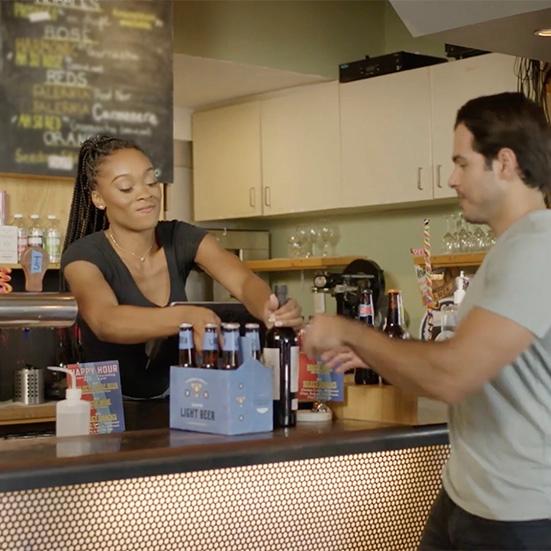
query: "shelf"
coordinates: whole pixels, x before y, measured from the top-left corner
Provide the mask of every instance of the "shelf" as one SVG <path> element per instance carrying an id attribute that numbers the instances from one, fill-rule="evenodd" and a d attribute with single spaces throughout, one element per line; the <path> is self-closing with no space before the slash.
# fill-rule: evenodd
<path id="1" fill-rule="evenodd" d="M 20 424 L 29 423 L 39 423 L 55 421 L 55 414 L 56 402 L 49 402 L 33 405 L 25 405 L 11 401 L 0 402 L 0 425 Z"/>
<path id="2" fill-rule="evenodd" d="M 244 261 L 244 264 L 251 270 L 255 272 L 269 272 L 290 271 L 313 270 L 322 270 L 333 267 L 342 267 L 346 266 L 356 259 L 365 258 L 360 256 L 346 256 L 342 257 L 320 257 L 298 258 L 276 258 L 265 260 L 254 260 Z"/>
<path id="3" fill-rule="evenodd" d="M 479 266 L 482 262 L 485 256 L 485 252 L 479 252 L 475 253 L 467 253 L 447 255 L 440 255 L 432 256 L 431 260 L 432 268 L 459 267 Z M 420 256 L 415 256 L 415 264 L 420 265 L 424 265 L 424 257 Z"/>
<path id="4" fill-rule="evenodd" d="M 13 270 L 22 269 L 21 265 L 19 264 L 1 264 L 0 262 L 0 267 L 5 267 L 9 268 Z M 56 263 L 51 263 L 49 264 L 47 269 L 59 269 L 60 267 L 60 263 L 58 262 Z"/>

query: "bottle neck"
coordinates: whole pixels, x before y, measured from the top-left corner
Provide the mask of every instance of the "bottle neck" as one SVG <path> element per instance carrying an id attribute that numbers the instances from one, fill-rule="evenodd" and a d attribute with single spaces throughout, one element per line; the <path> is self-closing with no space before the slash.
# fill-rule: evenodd
<path id="1" fill-rule="evenodd" d="M 386 326 L 395 326 L 402 327 L 401 297 L 399 293 L 391 293 L 389 296 L 388 310 L 386 322 Z"/>

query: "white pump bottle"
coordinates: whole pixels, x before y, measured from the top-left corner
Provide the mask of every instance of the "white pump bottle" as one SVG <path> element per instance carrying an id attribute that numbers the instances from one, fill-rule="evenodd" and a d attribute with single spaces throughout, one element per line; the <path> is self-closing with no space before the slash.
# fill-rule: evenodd
<path id="1" fill-rule="evenodd" d="M 90 402 L 82 399 L 82 393 L 81 389 L 76 387 L 76 378 L 74 373 L 66 367 L 47 367 L 53 371 L 65 372 L 69 376 L 70 384 L 66 391 L 66 399 L 58 402 L 56 406 L 56 437 L 68 436 L 85 435 L 90 434 L 90 422 L 91 406 Z"/>

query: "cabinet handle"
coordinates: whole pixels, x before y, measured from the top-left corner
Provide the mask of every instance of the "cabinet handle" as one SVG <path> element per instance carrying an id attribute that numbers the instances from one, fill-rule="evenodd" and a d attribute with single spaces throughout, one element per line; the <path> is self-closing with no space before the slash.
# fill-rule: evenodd
<path id="1" fill-rule="evenodd" d="M 264 203 L 266 207 L 271 207 L 271 190 L 270 186 L 266 186 L 264 189 Z"/>
<path id="2" fill-rule="evenodd" d="M 438 188 L 442 189 L 441 174 L 441 164 L 437 164 L 436 167 L 436 184 Z"/>
<path id="3" fill-rule="evenodd" d="M 418 167 L 417 172 L 417 189 L 419 190 L 423 190 L 422 179 L 422 167 Z"/>
<path id="4" fill-rule="evenodd" d="M 249 203 L 250 207 L 254 208 L 256 205 L 256 198 L 255 189 L 254 187 L 250 187 L 249 190 Z"/>

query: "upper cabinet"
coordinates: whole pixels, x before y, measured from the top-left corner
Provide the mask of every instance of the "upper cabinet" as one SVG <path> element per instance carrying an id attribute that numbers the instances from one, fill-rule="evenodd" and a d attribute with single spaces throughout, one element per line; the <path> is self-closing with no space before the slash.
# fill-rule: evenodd
<path id="1" fill-rule="evenodd" d="M 337 81 L 307 86 L 284 95 L 268 99 L 261 102 L 261 127 L 263 194 L 263 214 L 285 214 L 326 209 L 337 202 L 340 181 L 338 87 Z"/>
<path id="2" fill-rule="evenodd" d="M 437 65 L 430 67 L 431 82 L 432 114 L 432 142 L 434 177 L 434 198 L 455 197 L 455 192 L 446 184 L 454 166 L 451 162 L 453 142 L 453 128 L 458 109 L 470 99 L 480 96 L 493 94 L 507 91 L 517 91 L 517 80 L 514 69 L 515 57 L 499 54 L 492 54 L 473 57 L 451 63 Z"/>
<path id="3" fill-rule="evenodd" d="M 193 117 L 195 220 L 205 220 L 294 213 L 323 209 L 337 200 L 339 181 L 339 132 L 338 83 L 330 82 L 293 89 L 265 99 L 197 113 Z"/>
<path id="4" fill-rule="evenodd" d="M 262 214 L 260 130 L 260 105 L 257 101 L 196 113 L 193 117 L 194 199 L 195 220 L 212 220 L 256 216 Z"/>
<path id="5" fill-rule="evenodd" d="M 343 206 L 378 205 L 419 201 L 456 196 L 447 184 L 452 168 L 451 161 L 454 123 L 458 108 L 471 98 L 516 89 L 513 57 L 497 54 L 490 54 L 345 84 L 340 86 Z"/>
<path id="6" fill-rule="evenodd" d="M 499 54 L 490 54 L 343 84 L 329 82 L 292 89 L 249 102 L 197 113 L 193 118 L 195 220 L 210 220 L 288 214 L 329 209 L 424 202 L 456 196 L 447 184 L 451 171 L 453 128 L 457 111 L 467 100 L 478 96 L 516 89 L 515 58 Z"/>
<path id="7" fill-rule="evenodd" d="M 342 181 L 342 206 L 346 207 L 376 205 L 432 199 L 432 187 L 430 145 L 430 116 L 429 77 L 428 68 L 361 80 L 340 85 Z"/>

